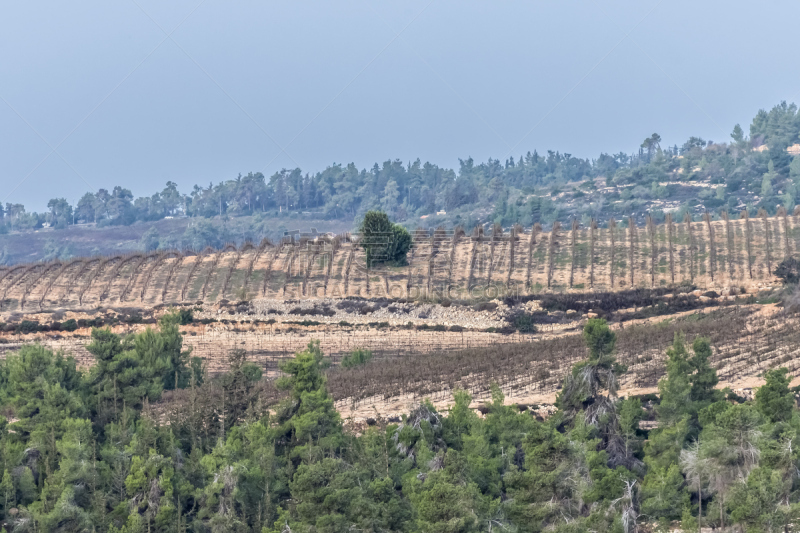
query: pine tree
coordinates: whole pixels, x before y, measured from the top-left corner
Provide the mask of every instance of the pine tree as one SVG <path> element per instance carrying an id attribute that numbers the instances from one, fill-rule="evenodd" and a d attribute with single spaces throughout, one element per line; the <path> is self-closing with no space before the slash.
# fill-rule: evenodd
<path id="1" fill-rule="evenodd" d="M 573 414 L 580 410 L 588 408 L 587 417 L 599 409 L 606 408 L 618 389 L 618 375 L 625 371 L 624 367 L 617 362 L 613 354 L 616 342 L 616 335 L 609 329 L 605 319 L 592 318 L 588 320 L 583 332 L 583 338 L 589 351 L 587 360 L 574 366 L 571 373 L 566 377 L 564 386 L 556 401 L 559 408 L 568 414 Z M 608 392 L 608 397 L 600 393 L 603 389 Z"/>
<path id="2" fill-rule="evenodd" d="M 0 495 L 3 499 L 3 510 L 4 516 L 7 516 L 9 509 L 13 508 L 16 504 L 16 494 L 12 478 L 7 468 L 3 473 L 2 480 L 0 483 Z"/>
<path id="3" fill-rule="evenodd" d="M 770 369 L 765 374 L 766 383 L 757 389 L 755 397 L 756 399 L 756 406 L 760 413 L 767 419 L 772 422 L 785 422 L 791 419 L 795 402 L 794 396 L 788 386 L 791 379 L 786 368 Z"/>
<path id="4" fill-rule="evenodd" d="M 341 432 L 341 421 L 338 413 L 335 409 L 333 400 L 328 393 L 322 367 L 323 359 L 319 341 L 311 341 L 305 351 L 297 353 L 294 358 L 281 363 L 280 368 L 286 375 L 277 381 L 278 389 L 289 392 L 289 397 L 282 405 L 277 414 L 280 432 L 279 447 L 287 451 L 295 447 L 300 448 L 292 455 L 301 454 L 315 444 L 325 447 L 336 446 Z"/>
<path id="5" fill-rule="evenodd" d="M 182 350 L 183 338 L 179 329 L 180 317 L 178 311 L 164 315 L 159 322 L 160 329 L 159 333 L 163 343 L 161 348 L 167 363 L 168 368 L 163 379 L 164 390 L 170 390 L 188 387 L 190 380 L 191 370 L 189 364 L 192 349 Z"/>
<path id="6" fill-rule="evenodd" d="M 693 412 L 696 412 L 712 403 L 722 399 L 722 392 L 715 389 L 719 381 L 716 371 L 709 363 L 712 352 L 710 342 L 707 338 L 697 337 L 692 344 L 693 354 L 689 361 L 693 371 L 689 379 L 691 386 L 691 400 L 693 403 Z"/>
<path id="7" fill-rule="evenodd" d="M 22 470 L 17 482 L 17 501 L 23 505 L 29 505 L 37 499 L 38 495 L 37 485 L 34 479 L 33 473 L 29 467 L 25 466 Z"/>
<path id="8" fill-rule="evenodd" d="M 673 425 L 689 412 L 691 401 L 691 390 L 690 375 L 693 369 L 686 350 L 683 334 L 676 333 L 673 344 L 667 351 L 667 375 L 659 381 L 660 404 L 656 408 L 660 424 L 667 426 Z"/>
<path id="9" fill-rule="evenodd" d="M 641 496 L 642 501 L 641 508 L 642 512 L 656 519 L 676 520 L 680 518 L 683 509 L 689 506 L 689 494 L 684 490 L 685 482 L 678 463 L 667 466 L 651 466 L 643 481 Z"/>
<path id="10" fill-rule="evenodd" d="M 773 196 L 773 182 L 777 175 L 774 169 L 774 164 L 771 159 L 768 164 L 768 172 L 764 174 L 762 178 L 761 193 L 762 198 L 768 198 Z"/>

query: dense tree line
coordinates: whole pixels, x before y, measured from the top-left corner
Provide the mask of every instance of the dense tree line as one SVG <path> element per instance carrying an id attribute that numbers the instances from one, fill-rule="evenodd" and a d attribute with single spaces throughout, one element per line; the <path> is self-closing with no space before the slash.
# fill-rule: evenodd
<path id="1" fill-rule="evenodd" d="M 105 329 L 94 329 L 88 348 L 97 362 L 88 372 L 78 370 L 74 359 L 32 344 L 0 364 L 0 394 L 4 415 L 0 429 L 0 516 L 6 531 L 192 531 L 321 532 L 636 531 L 644 522 L 662 529 L 679 520 L 685 532 L 702 525 L 753 531 L 792 531 L 800 509 L 798 439 L 800 419 L 786 369 L 769 370 L 753 401 L 716 388 L 718 376 L 708 362 L 712 347 L 701 337 L 688 346 L 679 335 L 667 353 L 667 372 L 656 395 L 623 399 L 617 396 L 620 375 L 626 370 L 614 358 L 616 336 L 600 318 L 588 321 L 583 334 L 588 356 L 565 379 L 554 413 L 545 420 L 506 402 L 496 386 L 491 401 L 476 412 L 466 391 L 456 391 L 452 408 L 442 413 L 425 401 L 399 420 L 376 419 L 355 432 L 343 423 L 326 388 L 325 360 L 317 342 L 281 365 L 284 375 L 269 390 L 258 366 L 247 362 L 242 351 L 231 352 L 229 372 L 211 379 L 182 346 L 177 315 L 165 315 L 157 329 L 121 337 Z M 363 356 L 357 365 L 382 364 Z M 645 430 L 641 420 L 655 421 L 655 428 Z"/>
<path id="2" fill-rule="evenodd" d="M 287 214 L 309 211 L 326 218 L 352 220 L 371 210 L 383 210 L 393 219 L 411 225 L 422 223 L 419 217 L 446 211 L 449 222 L 471 228 L 477 222 L 495 222 L 505 225 L 543 223 L 570 216 L 589 217 L 638 215 L 652 208 L 652 202 L 673 197 L 686 202 L 681 211 L 696 215 L 703 210 L 739 210 L 743 205 L 754 212 L 763 207 L 772 214 L 780 203 L 791 209 L 798 200 L 800 188 L 800 157 L 791 157 L 786 148 L 800 142 L 800 116 L 796 106 L 784 102 L 767 111 L 760 110 L 749 127 L 749 138 L 737 124 L 728 143 L 716 143 L 693 136 L 681 146 L 663 147 L 658 133 L 646 138 L 637 153 L 602 154 L 596 159 L 581 159 L 567 153 L 548 151 L 543 155 L 535 151 L 501 161 L 494 158 L 479 164 L 471 158 L 460 160 L 459 169 L 447 169 L 429 162 L 392 160 L 363 169 L 350 165 L 335 164 L 313 175 L 298 168 L 279 171 L 268 178 L 258 172 L 202 187 L 196 184 L 190 193 L 181 193 L 172 181 L 154 195 L 135 198 L 130 190 L 119 186 L 85 194 L 74 206 L 62 197 L 49 200 L 47 213 L 30 213 L 20 204 L 0 205 L 0 231 L 32 229 L 46 224 L 60 228 L 76 222 L 95 222 L 101 225 L 128 224 L 179 215 L 195 217 L 236 216 L 256 213 Z M 710 183 L 697 198 L 680 198 L 676 182 L 691 183 L 700 180 Z M 598 184 L 615 187 L 609 191 L 598 191 Z"/>

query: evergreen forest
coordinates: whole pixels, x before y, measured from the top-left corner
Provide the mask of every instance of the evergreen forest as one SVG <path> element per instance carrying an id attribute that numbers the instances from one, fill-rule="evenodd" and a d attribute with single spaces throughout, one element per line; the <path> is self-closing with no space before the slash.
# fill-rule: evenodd
<path id="1" fill-rule="evenodd" d="M 786 369 L 770 369 L 751 399 L 717 388 L 717 374 L 708 361 L 713 348 L 707 339 L 676 337 L 666 353 L 666 373 L 658 385 L 658 394 L 624 398 L 617 396 L 619 379 L 626 370 L 615 358 L 616 336 L 603 319 L 588 319 L 582 333 L 587 355 L 565 378 L 552 415 L 540 416 L 533 405 L 507 405 L 499 388 L 494 386 L 491 401 L 476 408 L 467 392 L 455 391 L 451 408 L 439 411 L 426 400 L 400 418 L 376 417 L 359 426 L 341 419 L 325 386 L 328 361 L 316 342 L 283 362 L 275 396 L 267 394 L 261 368 L 236 349 L 229 355 L 229 371 L 212 377 L 182 344 L 179 313 L 169 313 L 153 328 L 121 337 L 107 329 L 93 329 L 88 347 L 96 362 L 88 371 L 77 368 L 74 358 L 29 344 L 0 363 L 0 516 L 6 532 L 327 532 L 612 532 L 696 530 L 701 526 L 752 532 L 793 531 L 800 512 L 800 414 Z M 356 353 L 348 366 L 379 365 L 380 361 Z"/>

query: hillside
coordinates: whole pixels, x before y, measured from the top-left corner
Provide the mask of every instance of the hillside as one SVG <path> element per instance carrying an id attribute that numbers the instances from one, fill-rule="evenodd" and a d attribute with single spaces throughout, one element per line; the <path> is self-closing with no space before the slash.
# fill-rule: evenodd
<path id="1" fill-rule="evenodd" d="M 142 221 L 127 225 L 107 225 L 91 223 L 76 224 L 57 229 L 53 227 L 34 229 L 15 230 L 4 234 L 0 231 L 0 265 L 14 265 L 54 259 L 67 260 L 80 257 L 149 251 L 153 248 L 192 247 L 218 246 L 230 242 L 243 243 L 248 240 L 258 242 L 265 238 L 276 240 L 283 236 L 284 231 L 315 228 L 322 232 L 345 232 L 351 229 L 352 223 L 347 221 L 289 217 L 253 216 L 248 215 L 225 220 L 213 219 L 170 218 L 152 221 Z M 199 236 L 199 242 L 188 241 L 184 243 L 183 239 L 187 234 Z M 149 246 L 142 240 L 146 234 L 152 242 Z"/>
<path id="2" fill-rule="evenodd" d="M 294 299 L 329 297 L 401 298 L 412 299 L 431 297 L 458 299 L 492 298 L 510 293 L 523 294 L 570 291 L 613 291 L 639 287 L 654 288 L 688 283 L 706 290 L 755 289 L 772 283 L 774 266 L 800 249 L 800 220 L 783 212 L 779 216 L 696 222 L 671 222 L 638 226 L 634 222 L 583 227 L 578 222 L 543 233 L 538 226 L 486 235 L 478 228 L 470 235 L 443 232 L 416 232 L 407 267 L 380 268 L 367 271 L 362 248 L 349 237 L 285 240 L 275 246 L 265 240 L 258 246 L 250 244 L 194 253 L 164 252 L 119 254 L 3 267 L 0 271 L 0 296 L 4 312 L 135 304 L 150 306 L 159 304 L 259 297 Z"/>

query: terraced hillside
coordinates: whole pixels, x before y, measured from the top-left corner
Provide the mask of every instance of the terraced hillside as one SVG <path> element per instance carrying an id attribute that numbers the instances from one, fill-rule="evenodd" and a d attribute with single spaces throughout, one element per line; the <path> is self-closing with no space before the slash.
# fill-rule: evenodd
<path id="1" fill-rule="evenodd" d="M 82 258 L 0 268 L 0 311 L 31 311 L 62 308 L 90 308 L 131 304 L 147 306 L 165 303 L 230 300 L 258 297 L 293 299 L 348 296 L 410 298 L 438 295 L 453 299 L 465 299 L 506 294 L 598 290 L 606 291 L 690 283 L 707 290 L 731 287 L 756 287 L 771 284 L 776 264 L 800 249 L 800 217 L 780 211 L 776 217 L 728 217 L 692 222 L 667 221 L 663 224 L 648 222 L 640 227 L 632 220 L 582 226 L 576 222 L 554 225 L 551 231 L 544 233 L 538 225 L 531 228 L 514 227 L 508 232 L 499 227 L 485 234 L 481 226 L 468 235 L 461 231 L 415 232 L 408 267 L 366 269 L 364 252 L 351 235 L 261 243 L 182 253 L 178 251 Z"/>
<path id="2" fill-rule="evenodd" d="M 340 410 L 348 415 L 365 418 L 373 415 L 376 409 L 384 415 L 395 415 L 427 398 L 442 406 L 451 405 L 454 391 L 460 388 L 469 391 L 476 405 L 491 401 L 491 383 L 497 383 L 510 403 L 553 403 L 567 373 L 586 356 L 583 340 L 577 330 L 559 335 L 538 338 L 522 343 L 495 343 L 468 349 L 383 356 L 379 365 L 368 365 L 354 369 L 334 368 L 329 376 L 329 383 Z M 673 318 L 660 322 L 644 322 L 624 328 L 615 327 L 617 335 L 616 358 L 628 368 L 619 381 L 623 394 L 656 393 L 658 381 L 666 372 L 665 354 L 676 333 L 684 334 L 689 343 L 698 336 L 709 338 L 713 347 L 711 362 L 720 377 L 720 387 L 727 386 L 740 392 L 763 384 L 763 371 L 783 366 L 788 369 L 795 385 L 800 384 L 799 315 L 770 307 L 743 306 Z"/>
<path id="3" fill-rule="evenodd" d="M 236 320 L 246 316 L 222 315 L 230 318 L 207 324 L 197 321 L 181 327 L 185 347 L 204 360 L 209 374 L 216 375 L 228 370 L 230 352 L 243 349 L 248 360 L 260 366 L 269 380 L 280 375 L 279 365 L 315 339 L 332 364 L 328 383 L 341 412 L 363 419 L 374 415 L 376 409 L 386 417 L 401 414 L 427 397 L 442 407 L 451 404 L 455 389 L 468 389 L 477 405 L 490 400 L 492 383 L 497 383 L 510 403 L 552 404 L 567 372 L 587 354 L 581 334 L 584 318 L 577 314 L 554 328 L 542 328 L 535 333 L 506 334 L 482 329 L 411 328 L 384 323 L 332 324 Z M 800 384 L 800 314 L 775 304 L 747 303 L 743 301 L 650 318 L 611 322 L 617 334 L 616 357 L 628 370 L 619 381 L 624 394 L 652 393 L 665 371 L 665 354 L 676 333 L 684 334 L 690 343 L 696 336 L 708 337 L 713 347 L 712 361 L 722 384 L 735 390 L 750 389 L 762 383 L 764 370 L 781 366 L 788 368 L 794 384 Z M 81 368 L 93 367 L 96 359 L 85 349 L 90 340 L 90 330 L 87 326 L 72 333 L 0 333 L 0 359 L 33 342 L 75 357 Z M 340 368 L 341 359 L 356 349 L 367 349 L 374 355 L 370 364 L 347 369 Z M 149 325 L 139 323 L 110 326 L 118 335 L 142 331 Z M 275 400 L 279 394 L 270 383 L 264 391 L 266 401 Z"/>

